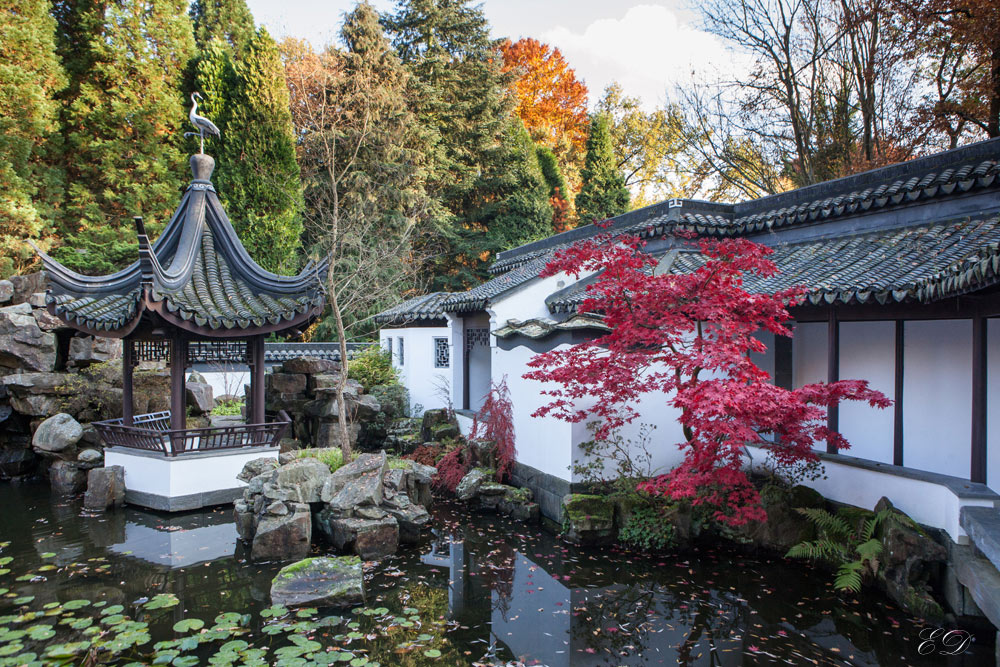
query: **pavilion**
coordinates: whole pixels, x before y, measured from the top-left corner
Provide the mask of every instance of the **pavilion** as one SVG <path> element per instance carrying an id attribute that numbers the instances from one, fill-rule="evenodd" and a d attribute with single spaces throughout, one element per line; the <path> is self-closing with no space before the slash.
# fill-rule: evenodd
<path id="1" fill-rule="evenodd" d="M 305 329 L 322 312 L 327 261 L 308 263 L 296 277 L 285 277 L 268 272 L 255 263 L 240 242 L 211 182 L 215 160 L 202 152 L 190 159 L 193 176 L 174 214 L 156 242 L 151 244 L 140 217 L 134 219 L 139 246 L 137 262 L 114 274 L 94 277 L 78 274 L 40 251 L 51 284 L 46 298 L 48 310 L 70 326 L 86 334 L 123 339 L 123 417 L 94 424 L 107 445 L 105 463 L 125 466 L 127 501 L 157 509 L 178 510 L 228 502 L 240 491 L 235 477 L 246 460 L 263 455 L 277 456 L 277 443 L 288 426 L 288 420 L 266 423 L 264 384 L 264 345 L 266 336 Z M 185 371 L 193 363 L 206 361 L 250 365 L 250 383 L 245 424 L 211 428 L 186 428 Z M 133 370 L 140 361 L 166 361 L 170 367 L 171 410 L 142 416 L 133 414 Z"/>

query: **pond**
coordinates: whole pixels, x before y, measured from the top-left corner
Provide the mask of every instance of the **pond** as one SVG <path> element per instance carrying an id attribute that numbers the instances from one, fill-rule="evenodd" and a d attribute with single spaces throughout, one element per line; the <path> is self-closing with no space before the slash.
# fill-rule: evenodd
<path id="1" fill-rule="evenodd" d="M 829 576 L 802 563 L 755 559 L 729 549 L 703 549 L 674 556 L 643 557 L 612 549 L 574 548 L 548 533 L 492 516 L 471 515 L 458 505 L 441 502 L 433 510 L 435 528 L 420 545 L 370 567 L 365 575 L 369 604 L 353 613 L 334 610 L 288 610 L 270 607 L 269 583 L 281 564 L 250 564 L 237 541 L 230 507 L 175 516 L 130 509 L 89 517 L 77 502 L 51 496 L 46 486 L 0 487 L 0 664 L 90 664 L 98 656 L 112 664 L 235 665 L 429 665 L 516 664 L 557 666 L 801 664 L 840 665 L 992 665 L 993 647 L 974 643 L 959 657 L 919 654 L 921 625 L 874 593 L 846 604 L 831 590 Z"/>

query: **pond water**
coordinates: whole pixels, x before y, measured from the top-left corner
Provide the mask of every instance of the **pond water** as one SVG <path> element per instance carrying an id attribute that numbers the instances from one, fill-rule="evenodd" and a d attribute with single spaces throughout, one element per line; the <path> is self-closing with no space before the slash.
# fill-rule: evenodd
<path id="1" fill-rule="evenodd" d="M 130 509 L 92 517 L 78 503 L 51 496 L 45 486 L 0 487 L 0 664 L 92 664 L 95 656 L 114 664 L 246 665 L 430 665 L 515 664 L 556 666 L 803 664 L 838 665 L 993 665 L 993 647 L 973 642 L 961 656 L 920 655 L 922 625 L 874 594 L 845 604 L 831 589 L 828 576 L 800 562 L 758 560 L 728 549 L 703 549 L 675 556 L 643 557 L 617 550 L 576 549 L 547 533 L 492 516 L 471 515 L 458 506 L 440 502 L 434 509 L 435 528 L 422 543 L 367 569 L 368 606 L 353 613 L 331 610 L 287 611 L 270 607 L 269 583 L 281 564 L 247 562 L 227 508 L 175 516 Z"/>

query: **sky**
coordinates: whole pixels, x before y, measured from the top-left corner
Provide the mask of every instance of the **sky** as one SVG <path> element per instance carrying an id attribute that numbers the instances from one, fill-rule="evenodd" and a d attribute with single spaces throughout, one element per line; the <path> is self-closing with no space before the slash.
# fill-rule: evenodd
<path id="1" fill-rule="evenodd" d="M 589 86 L 591 107 L 611 81 L 619 81 L 628 95 L 639 97 L 646 108 L 654 108 L 670 100 L 670 90 L 689 81 L 695 71 L 700 79 L 728 78 L 736 60 L 719 39 L 699 29 L 698 16 L 677 0 L 486 0 L 482 7 L 492 27 L 494 37 L 533 37 L 559 48 L 577 74 Z M 318 48 L 334 41 L 344 14 L 354 6 L 355 0 L 247 0 L 258 23 L 264 25 L 277 38 L 288 36 L 305 38 Z M 371 0 L 380 12 L 393 11 L 394 0 Z"/>

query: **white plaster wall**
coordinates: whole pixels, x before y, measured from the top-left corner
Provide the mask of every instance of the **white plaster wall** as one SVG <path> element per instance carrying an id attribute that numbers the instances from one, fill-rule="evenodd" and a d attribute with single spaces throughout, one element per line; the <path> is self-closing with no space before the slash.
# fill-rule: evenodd
<path id="1" fill-rule="evenodd" d="M 971 457 L 971 342 L 972 329 L 970 320 L 938 320 L 934 321 L 908 321 L 904 327 L 904 395 L 903 404 L 904 426 L 904 466 L 936 472 L 966 479 L 970 477 Z"/>
<path id="2" fill-rule="evenodd" d="M 987 323 L 987 456 L 987 485 L 993 490 L 1000 493 L 1000 319 L 989 319 Z"/>
<path id="3" fill-rule="evenodd" d="M 921 524 L 945 530 L 956 543 L 968 541 L 966 534 L 959 524 L 960 509 L 964 506 L 993 506 L 990 500 L 962 500 L 947 487 L 936 483 L 894 475 L 824 460 L 825 479 L 801 482 L 813 488 L 828 499 L 866 509 L 873 509 L 881 497 L 886 497 L 898 508 Z M 760 461 L 766 456 L 763 450 L 751 447 L 755 460 Z M 886 466 L 890 472 L 893 466 Z"/>
<path id="4" fill-rule="evenodd" d="M 840 354 L 839 378 L 867 380 L 871 388 L 882 392 L 891 399 L 895 390 L 895 323 L 891 321 L 871 322 L 841 322 L 839 326 Z M 893 463 L 894 421 L 894 412 L 892 408 L 881 410 L 865 403 L 849 401 L 841 404 L 839 410 L 839 429 L 851 446 L 842 453 L 885 463 Z"/>
<path id="5" fill-rule="evenodd" d="M 793 388 L 799 388 L 805 385 L 820 382 L 826 382 L 828 374 L 827 360 L 828 356 L 828 325 L 824 322 L 818 323 L 799 323 L 794 326 L 792 342 L 793 354 Z"/>
<path id="6" fill-rule="evenodd" d="M 492 374 L 492 357 L 496 349 L 495 344 L 495 337 L 491 334 L 496 327 L 487 313 L 463 318 L 465 330 L 476 328 L 485 328 L 489 333 L 486 345 L 477 344 L 470 351 L 468 356 L 469 372 L 469 399 L 468 410 L 479 411 L 491 389 L 491 383 L 494 378 Z M 464 408 L 461 400 L 455 404 Z"/>
<path id="7" fill-rule="evenodd" d="M 528 371 L 527 362 L 536 354 L 524 346 L 519 346 L 509 351 L 493 348 L 492 372 L 495 381 L 500 381 L 505 375 L 512 400 L 513 407 L 517 461 L 564 480 L 570 481 L 573 449 L 573 425 L 552 417 L 537 418 L 530 416 L 536 409 L 549 402 L 550 398 L 540 393 L 547 385 L 521 377 Z M 567 344 L 556 349 L 566 349 Z"/>
<path id="8" fill-rule="evenodd" d="M 435 368 L 434 363 L 435 338 L 450 338 L 449 327 L 444 327 L 414 327 L 390 329 L 384 329 L 379 333 L 383 348 L 387 348 L 387 340 L 390 336 L 393 340 L 393 365 L 399 373 L 401 382 L 409 391 L 411 410 L 421 407 L 420 414 L 412 414 L 419 417 L 423 410 L 446 407 L 446 401 L 437 387 L 443 384 L 450 386 L 452 368 L 455 358 L 450 354 L 448 368 Z M 404 342 L 403 364 L 401 364 L 398 355 L 398 342 L 401 337 Z"/>
<path id="9" fill-rule="evenodd" d="M 229 370 L 198 370 L 212 388 L 213 392 L 213 397 L 217 399 L 221 396 L 228 393 L 242 398 L 245 393 L 245 386 L 250 384 L 249 368 L 243 367 Z"/>
<path id="10" fill-rule="evenodd" d="M 245 486 L 245 482 L 235 479 L 245 464 L 251 460 L 259 458 L 277 458 L 277 449 L 269 452 L 256 449 L 251 452 L 227 455 L 180 458 L 143 456 L 112 448 L 105 451 L 105 466 L 122 465 L 125 471 L 125 484 L 127 489 L 172 498 L 193 494 L 230 489 Z"/>
<path id="11" fill-rule="evenodd" d="M 767 348 L 764 353 L 751 353 L 750 358 L 758 367 L 767 372 L 772 382 L 774 381 L 775 364 L 774 341 L 774 334 L 764 331 L 754 335 L 758 340 L 762 341 Z"/>

